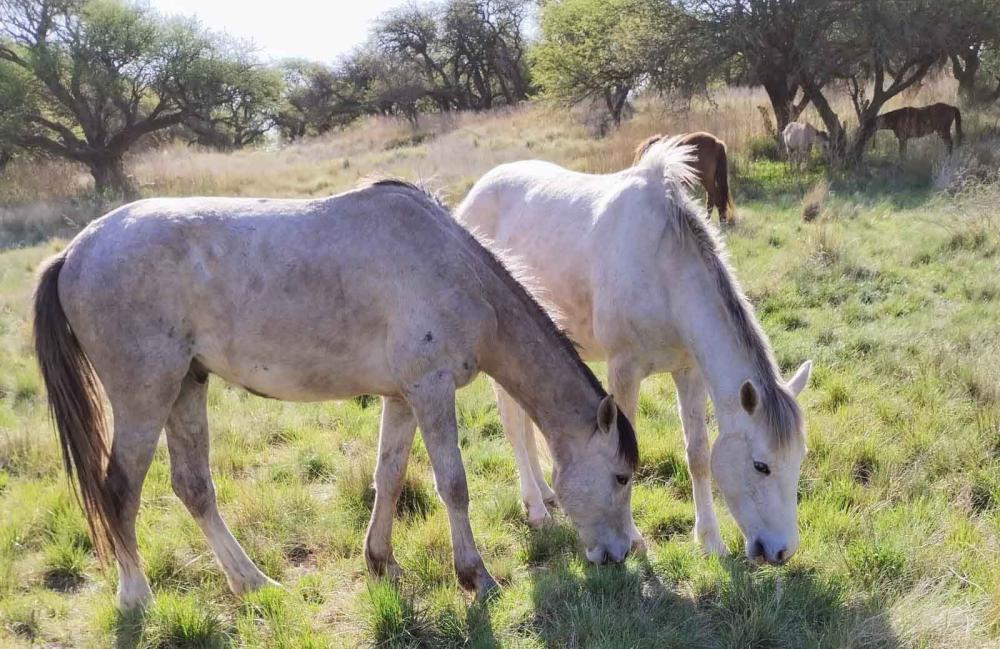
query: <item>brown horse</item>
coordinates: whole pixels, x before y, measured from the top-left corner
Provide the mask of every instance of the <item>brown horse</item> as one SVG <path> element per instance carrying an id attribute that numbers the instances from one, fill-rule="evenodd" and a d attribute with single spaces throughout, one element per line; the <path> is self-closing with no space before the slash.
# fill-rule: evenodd
<path id="1" fill-rule="evenodd" d="M 950 130 L 954 120 L 957 144 L 961 145 L 963 136 L 961 124 L 961 114 L 959 108 L 943 103 L 936 103 L 925 107 L 905 107 L 878 116 L 876 122 L 876 130 L 893 130 L 899 142 L 899 153 L 901 158 L 905 153 L 907 140 L 911 138 L 918 138 L 937 133 L 947 145 L 949 154 L 953 151 L 953 145 Z"/>
<path id="2" fill-rule="evenodd" d="M 735 207 L 728 187 L 728 166 L 725 142 L 708 132 L 694 132 L 681 137 L 678 144 L 693 147 L 695 156 L 692 166 L 698 179 L 706 191 L 706 200 L 709 217 L 716 206 L 719 211 L 720 223 L 725 224 L 730 218 L 735 221 Z M 633 165 L 637 165 L 653 144 L 668 136 L 656 134 L 643 141 L 636 149 Z"/>

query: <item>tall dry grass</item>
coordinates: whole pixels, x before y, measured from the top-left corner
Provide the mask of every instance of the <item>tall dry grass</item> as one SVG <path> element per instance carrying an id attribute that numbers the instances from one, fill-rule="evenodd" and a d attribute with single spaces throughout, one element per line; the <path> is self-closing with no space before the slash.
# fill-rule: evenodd
<path id="1" fill-rule="evenodd" d="M 305 197 L 328 195 L 352 187 L 361 177 L 384 173 L 428 182 L 457 199 L 485 171 L 503 162 L 533 158 L 550 160 L 577 170 L 600 173 L 614 171 L 630 165 L 636 143 L 654 133 L 712 132 L 728 143 L 734 176 L 751 176 L 750 152 L 774 130 L 761 114 L 769 114 L 767 96 L 757 88 L 728 87 L 684 101 L 647 97 L 639 99 L 635 117 L 601 140 L 588 136 L 581 113 L 534 102 L 494 112 L 423 116 L 415 129 L 407 121 L 383 117 L 366 118 L 339 132 L 291 144 L 224 153 L 175 144 L 134 154 L 127 163 L 144 195 L 215 195 Z M 47 161 L 33 163 L 16 161 L 0 178 L 0 229 L 15 237 L 93 218 L 93 210 L 85 199 L 92 188 L 86 169 L 68 163 Z M 962 174 L 971 164 L 945 160 L 944 147 L 935 137 L 914 142 L 904 171 L 929 179 L 936 175 L 945 181 Z M 897 97 L 887 107 L 955 100 L 956 84 L 952 78 L 939 74 Z M 897 167 L 895 141 L 891 134 L 881 134 L 875 139 L 872 158 Z M 845 94 L 835 96 L 834 108 L 842 115 L 854 114 Z M 989 128 L 988 118 L 968 117 L 966 131 Z M 997 158 L 989 147 L 977 147 L 974 159 Z M 822 124 L 814 110 L 808 109 L 799 120 Z"/>

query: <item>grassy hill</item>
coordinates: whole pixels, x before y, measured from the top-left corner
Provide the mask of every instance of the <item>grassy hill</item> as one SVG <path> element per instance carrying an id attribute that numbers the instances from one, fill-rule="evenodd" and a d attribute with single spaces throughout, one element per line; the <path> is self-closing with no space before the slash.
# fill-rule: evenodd
<path id="1" fill-rule="evenodd" d="M 729 142 L 740 221 L 726 236 L 736 271 L 749 293 L 785 372 L 812 357 L 815 377 L 803 396 L 809 447 L 800 485 L 801 549 L 786 568 L 753 568 L 743 559 L 740 533 L 718 500 L 725 538 L 734 558 L 704 559 L 691 535 L 694 515 L 672 382 L 663 376 L 643 384 L 638 425 L 642 460 L 634 496 L 635 518 L 651 546 L 647 558 L 631 557 L 623 567 L 590 567 L 565 519 L 542 531 L 528 529 L 520 505 L 512 454 L 501 430 L 490 390 L 482 378 L 459 395 L 460 437 L 470 482 L 472 523 L 485 560 L 504 590 L 490 603 L 474 603 L 455 586 L 445 511 L 434 493 L 427 454 L 417 438 L 394 538 L 406 576 L 398 586 L 369 579 L 361 545 L 370 505 L 379 403 L 289 404 L 261 399 L 213 379 L 210 395 L 212 464 L 223 514 L 252 557 L 285 586 L 238 599 L 230 594 L 199 530 L 170 489 L 166 449 L 161 447 L 147 479 L 139 522 L 140 546 L 157 600 L 144 616 L 119 616 L 113 608 L 114 576 L 99 572 L 77 507 L 66 485 L 30 346 L 29 302 L 35 268 L 96 211 L 76 170 L 57 164 L 15 167 L 0 185 L 0 409 L 0 646 L 101 647 L 553 646 L 566 647 L 1000 647 L 1000 211 L 996 116 L 985 112 L 965 118 L 968 144 L 949 159 L 937 140 L 920 141 L 900 165 L 891 136 L 880 136 L 864 171 L 825 173 L 818 160 L 800 175 L 769 157 L 760 94 L 734 89 L 679 114 L 661 103 L 643 104 L 637 118 L 605 140 L 591 140 L 572 115 L 536 105 L 499 113 L 425 118 L 419 129 L 375 118 L 334 136 L 281 149 L 222 154 L 170 148 L 137 154 L 131 165 L 146 194 L 324 195 L 345 189 L 370 173 L 392 173 L 427 182 L 456 202 L 482 172 L 504 161 L 538 156 L 585 171 L 606 172 L 628 165 L 634 144 L 651 132 L 713 131 Z M 938 83 L 906 99 L 914 104 L 949 95 L 950 87 Z"/>

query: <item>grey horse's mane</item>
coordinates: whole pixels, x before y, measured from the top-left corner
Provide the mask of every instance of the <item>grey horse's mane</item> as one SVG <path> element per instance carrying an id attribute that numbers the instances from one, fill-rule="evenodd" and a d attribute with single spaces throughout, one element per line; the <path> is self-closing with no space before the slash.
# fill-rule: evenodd
<path id="1" fill-rule="evenodd" d="M 451 216 L 450 210 L 436 194 L 426 188 L 395 178 L 365 179 L 357 188 L 377 186 L 394 186 L 414 192 L 425 198 L 444 211 L 450 220 L 466 239 L 472 250 L 476 251 L 491 270 L 517 297 L 531 317 L 544 328 L 555 335 L 561 348 L 580 370 L 600 398 L 606 397 L 607 393 L 600 381 L 580 356 L 576 345 L 563 328 L 557 325 L 550 312 L 539 298 L 539 293 L 529 289 L 534 283 L 524 267 L 513 260 L 509 260 L 498 254 L 483 239 L 467 229 Z M 626 416 L 618 416 L 618 455 L 634 469 L 638 466 L 638 441 L 634 430 Z"/>
<path id="2" fill-rule="evenodd" d="M 740 345 L 749 355 L 755 375 L 755 385 L 760 393 L 760 403 L 767 420 L 769 430 L 780 448 L 796 437 L 803 434 L 802 415 L 799 406 L 785 385 L 765 334 L 757 321 L 753 307 L 743 292 L 728 263 L 728 254 L 713 225 L 703 218 L 701 209 L 686 195 L 678 179 L 683 177 L 687 170 L 675 168 L 685 164 L 675 155 L 668 155 L 670 149 L 678 148 L 673 138 L 651 144 L 644 160 L 659 158 L 668 161 L 669 169 L 664 169 L 668 202 L 668 225 L 663 234 L 672 233 L 684 244 L 690 244 L 697 253 L 713 279 L 729 321 L 733 327 Z M 661 147 L 665 149 L 659 156 L 648 155 L 651 151 Z"/>

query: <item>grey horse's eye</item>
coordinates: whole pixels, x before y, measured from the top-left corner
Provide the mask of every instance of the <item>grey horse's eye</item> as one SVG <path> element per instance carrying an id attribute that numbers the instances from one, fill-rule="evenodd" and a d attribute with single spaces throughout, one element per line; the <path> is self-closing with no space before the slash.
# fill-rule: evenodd
<path id="1" fill-rule="evenodd" d="M 630 476 L 626 474 L 616 474 L 616 480 L 620 486 L 624 486 L 628 484 Z"/>
<path id="2" fill-rule="evenodd" d="M 754 461 L 753 464 L 755 470 L 764 475 L 770 475 L 770 470 L 768 465 L 762 462 Z"/>

